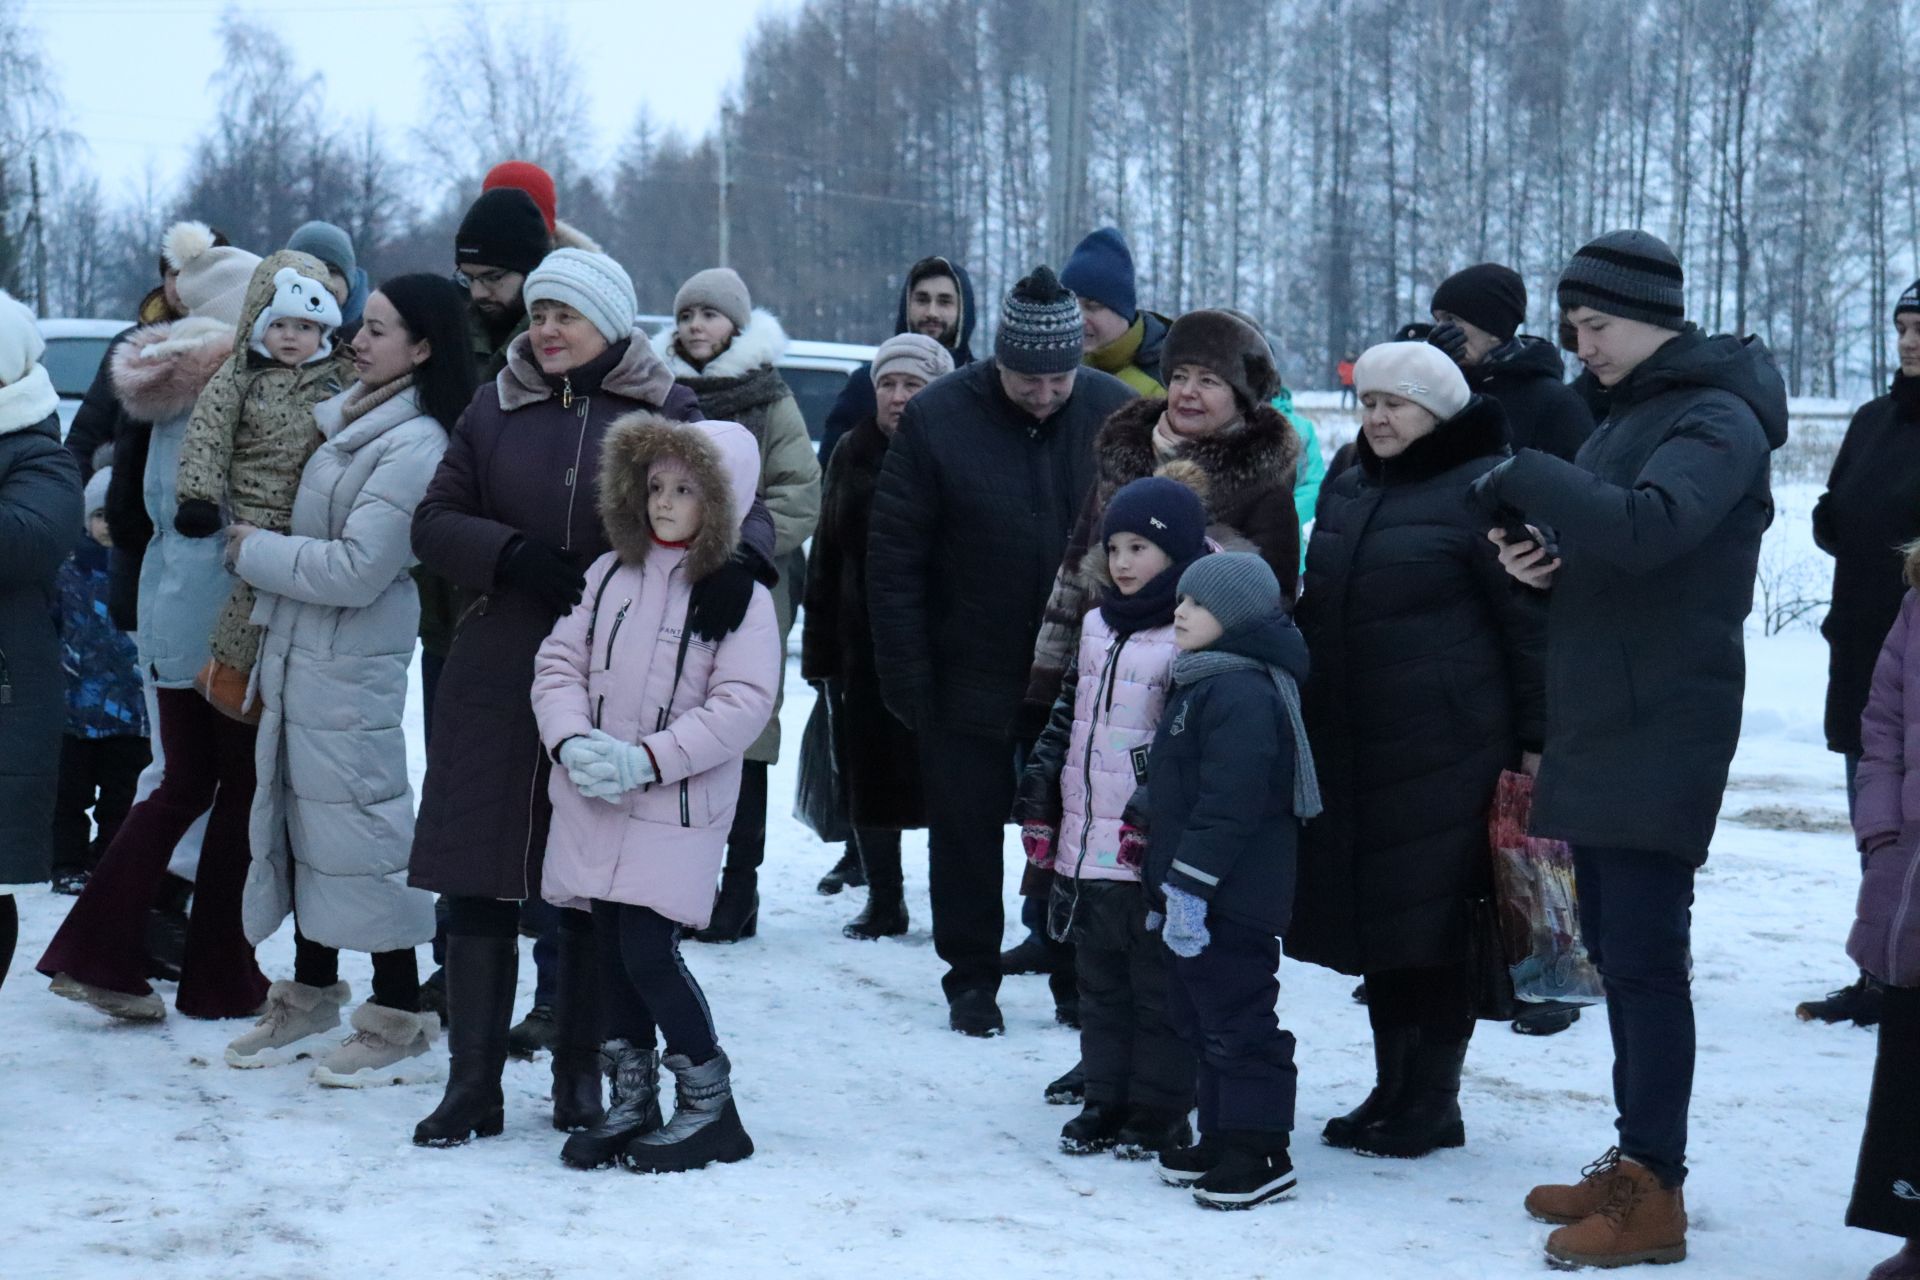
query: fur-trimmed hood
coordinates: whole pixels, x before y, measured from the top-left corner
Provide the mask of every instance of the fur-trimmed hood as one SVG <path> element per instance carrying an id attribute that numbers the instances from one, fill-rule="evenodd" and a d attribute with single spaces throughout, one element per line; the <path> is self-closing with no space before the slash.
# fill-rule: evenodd
<path id="1" fill-rule="evenodd" d="M 594 253 L 603 253 L 604 251 L 596 240 L 563 219 L 556 218 L 552 230 L 554 248 L 575 248 Z"/>
<path id="2" fill-rule="evenodd" d="M 715 380 L 739 377 L 774 366 L 786 351 L 789 340 L 779 320 L 771 313 L 757 307 L 752 311 L 748 324 L 735 335 L 729 346 L 702 368 L 696 369 L 680 352 L 675 328 L 665 329 L 653 339 L 654 349 L 678 381 L 689 381 L 695 379 Z"/>
<path id="3" fill-rule="evenodd" d="M 606 432 L 601 463 L 599 509 L 609 543 L 623 562 L 639 565 L 656 544 L 646 512 L 647 474 L 654 461 L 676 459 L 692 473 L 704 507 L 701 526 L 686 554 L 689 579 L 699 581 L 727 562 L 740 538 L 741 524 L 754 501 L 760 467 L 758 446 L 749 430 L 739 424 L 725 421 L 675 422 L 649 412 L 634 412 L 617 419 Z"/>
<path id="4" fill-rule="evenodd" d="M 599 390 L 649 405 L 664 405 L 674 385 L 674 376 L 653 350 L 648 334 L 637 323 L 629 336 L 628 347 L 617 363 L 601 378 Z M 501 408 L 509 412 L 555 397 L 556 391 L 532 354 L 530 333 L 523 329 L 512 339 L 507 348 L 506 365 L 495 379 Z"/>
<path id="5" fill-rule="evenodd" d="M 1487 395 L 1475 394 L 1457 415 L 1437 425 L 1431 433 L 1412 442 L 1396 457 L 1384 460 L 1377 456 L 1363 431 L 1356 438 L 1356 461 L 1371 481 L 1390 485 L 1411 483 L 1430 478 L 1484 457 L 1502 457 L 1510 453 L 1510 439 L 1505 413 L 1499 401 Z"/>
<path id="6" fill-rule="evenodd" d="M 190 317 L 141 327 L 111 349 L 110 377 L 116 395 L 132 420 L 151 423 L 166 421 L 190 411 L 199 395 L 234 351 L 237 328 L 210 318 Z"/>
<path id="7" fill-rule="evenodd" d="M 1191 487 L 1206 505 L 1210 518 L 1237 508 L 1250 492 L 1265 490 L 1285 480 L 1289 486 L 1303 448 L 1299 436 L 1283 415 L 1266 403 L 1253 406 L 1240 430 L 1190 441 L 1179 457 L 1163 465 L 1158 458 L 1153 443 L 1153 429 L 1167 406 L 1163 397 L 1129 401 L 1109 417 L 1096 439 L 1097 497 L 1102 508 L 1117 490 L 1133 480 L 1150 475 L 1164 475 Z"/>

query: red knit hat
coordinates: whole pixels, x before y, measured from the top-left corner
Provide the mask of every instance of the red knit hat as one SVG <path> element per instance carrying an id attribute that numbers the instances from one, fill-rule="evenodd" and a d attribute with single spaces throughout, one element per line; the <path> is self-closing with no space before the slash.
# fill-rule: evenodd
<path id="1" fill-rule="evenodd" d="M 553 179 L 544 169 L 530 162 L 511 160 L 496 165 L 487 174 L 482 185 L 482 193 L 503 187 L 521 190 L 530 196 L 540 211 L 549 233 L 554 231 L 556 220 L 556 191 Z"/>

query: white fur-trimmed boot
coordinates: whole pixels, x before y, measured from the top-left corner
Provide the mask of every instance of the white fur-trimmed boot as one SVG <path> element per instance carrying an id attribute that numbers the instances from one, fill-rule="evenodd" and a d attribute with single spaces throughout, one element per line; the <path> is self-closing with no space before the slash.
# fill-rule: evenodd
<path id="1" fill-rule="evenodd" d="M 282 1064 L 311 1056 L 316 1046 L 298 1047 L 300 1041 L 338 1029 L 342 1009 L 352 995 L 346 982 L 336 982 L 324 989 L 284 979 L 270 984 L 264 1009 L 254 1027 L 231 1042 L 224 1052 L 228 1065 L 238 1068 L 256 1068 Z"/>
<path id="2" fill-rule="evenodd" d="M 437 1055 L 430 1054 L 440 1037 L 440 1021 L 436 1014 L 404 1011 L 368 1002 L 358 1007 L 349 1018 L 354 1033 L 324 1056 L 312 1071 L 312 1078 L 322 1086 L 352 1088 L 383 1085 L 426 1082 L 441 1079 L 444 1073 Z"/>

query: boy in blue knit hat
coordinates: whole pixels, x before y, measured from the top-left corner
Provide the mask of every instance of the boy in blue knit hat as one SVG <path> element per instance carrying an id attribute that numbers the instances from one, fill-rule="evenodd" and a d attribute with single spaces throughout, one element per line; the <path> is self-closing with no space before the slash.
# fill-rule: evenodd
<path id="1" fill-rule="evenodd" d="M 1285 611 L 1278 581 L 1264 559 L 1248 552 L 1203 556 L 1184 572 L 1178 584 L 1173 687 L 1151 749 L 1145 884 L 1164 909 L 1161 936 L 1173 959 L 1168 1006 L 1173 1025 L 1198 1055 L 1199 1142 L 1161 1155 L 1159 1176 L 1170 1185 L 1189 1187 L 1204 1208 L 1241 1209 L 1289 1196 L 1297 1185 L 1288 1153 L 1295 1098 L 1294 1037 L 1277 1024 L 1279 939 L 1291 920 L 1300 825 L 1320 810 L 1319 793 L 1300 712 L 1298 686 L 1308 669 L 1307 646 Z"/>
<path id="2" fill-rule="evenodd" d="M 1171 323 L 1167 317 L 1137 307 L 1135 269 L 1130 249 L 1118 227 L 1103 227 L 1087 235 L 1074 250 L 1060 272 L 1060 281 L 1078 296 L 1083 322 L 1084 364 L 1120 378 L 1143 397 L 1164 397 L 1161 352 Z"/>

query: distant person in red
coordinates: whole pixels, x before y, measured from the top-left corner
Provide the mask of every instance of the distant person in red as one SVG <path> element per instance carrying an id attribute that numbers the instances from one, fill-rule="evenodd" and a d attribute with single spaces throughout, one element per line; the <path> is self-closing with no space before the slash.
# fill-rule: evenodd
<path id="1" fill-rule="evenodd" d="M 1336 368 L 1342 394 L 1342 407 L 1346 409 L 1356 408 L 1354 377 L 1356 358 L 1355 354 L 1349 350 L 1342 358 Z"/>

